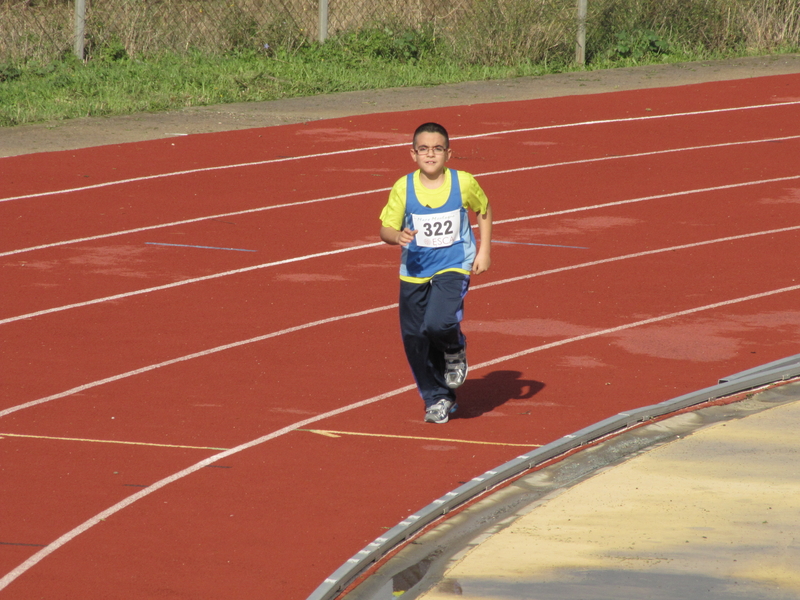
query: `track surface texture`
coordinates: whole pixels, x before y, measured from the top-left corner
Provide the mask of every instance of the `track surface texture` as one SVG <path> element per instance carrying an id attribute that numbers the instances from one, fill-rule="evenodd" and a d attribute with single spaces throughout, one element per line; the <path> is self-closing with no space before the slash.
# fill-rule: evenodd
<path id="1" fill-rule="evenodd" d="M 659 88 L 421 109 L 0 158 L 0 258 L 3 292 L 0 298 L 0 599 L 77 598 L 304 599 L 347 558 L 431 500 L 508 459 L 624 410 L 656 403 L 715 383 L 717 378 L 796 353 L 800 324 L 800 167 L 800 74 L 789 74 Z M 378 215 L 392 183 L 412 167 L 407 148 L 411 131 L 427 119 L 442 122 L 451 132 L 455 168 L 474 173 L 492 201 L 496 220 L 492 270 L 471 282 L 464 325 L 469 341 L 471 376 L 459 392 L 460 410 L 447 425 L 427 425 L 402 352 L 396 314 L 398 251 L 377 241 Z"/>

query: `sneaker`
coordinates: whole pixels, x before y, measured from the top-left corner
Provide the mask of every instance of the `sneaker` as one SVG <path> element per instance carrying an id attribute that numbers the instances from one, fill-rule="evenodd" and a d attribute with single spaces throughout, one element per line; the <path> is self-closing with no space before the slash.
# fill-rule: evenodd
<path id="1" fill-rule="evenodd" d="M 457 388 L 463 384 L 467 377 L 468 367 L 466 356 L 466 347 L 458 352 L 451 354 L 445 353 L 445 369 L 444 376 L 447 387 L 451 389 Z"/>
<path id="2" fill-rule="evenodd" d="M 453 401 L 445 399 L 441 399 L 436 403 L 427 408 L 425 418 L 425 422 L 441 424 L 448 422 L 450 414 L 454 413 L 459 406 Z"/>

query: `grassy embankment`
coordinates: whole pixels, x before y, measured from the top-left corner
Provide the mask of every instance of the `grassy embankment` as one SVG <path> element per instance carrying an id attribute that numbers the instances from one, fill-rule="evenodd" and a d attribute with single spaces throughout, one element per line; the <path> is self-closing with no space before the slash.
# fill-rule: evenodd
<path id="1" fill-rule="evenodd" d="M 200 43 L 182 48 L 162 44 L 155 22 L 137 24 L 124 17 L 125 30 L 104 25 L 105 36 L 91 35 L 85 62 L 74 57 L 68 42 L 62 42 L 55 55 L 12 18 L 11 4 L 0 5 L 0 21 L 14 32 L 0 48 L 0 127 L 88 116 L 118 115 L 233 102 L 256 101 L 346 91 L 516 77 L 574 70 L 575 5 L 557 0 L 471 0 L 462 4 L 461 14 L 443 19 L 434 18 L 422 24 L 396 18 L 381 23 L 371 22 L 331 36 L 324 46 L 310 40 L 306 31 L 286 19 L 260 25 L 252 18 L 241 27 L 218 17 L 220 31 L 211 31 L 212 45 Z M 800 47 L 800 6 L 796 0 L 589 0 L 586 70 L 645 64 L 692 61 L 798 51 Z M 62 2 L 55 2 L 49 40 L 57 39 L 69 15 Z M 37 32 L 49 26 L 40 16 Z"/>

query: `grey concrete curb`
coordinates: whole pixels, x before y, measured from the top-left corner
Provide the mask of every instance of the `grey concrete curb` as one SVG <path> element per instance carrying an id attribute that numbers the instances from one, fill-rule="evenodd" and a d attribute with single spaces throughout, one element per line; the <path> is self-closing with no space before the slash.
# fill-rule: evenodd
<path id="1" fill-rule="evenodd" d="M 309 596 L 307 600 L 333 600 L 362 573 L 398 545 L 407 540 L 428 525 L 463 504 L 501 483 L 543 463 L 605 436 L 643 422 L 709 401 L 739 393 L 768 384 L 787 380 L 800 376 L 800 353 L 720 379 L 718 384 L 661 403 L 622 413 L 604 420 L 536 449 L 485 473 L 441 497 L 400 523 L 357 553 L 334 572 Z"/>

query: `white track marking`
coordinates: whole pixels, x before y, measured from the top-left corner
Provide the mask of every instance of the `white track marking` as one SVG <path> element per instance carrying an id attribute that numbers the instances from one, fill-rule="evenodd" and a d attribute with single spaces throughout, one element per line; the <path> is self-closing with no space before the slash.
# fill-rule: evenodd
<path id="1" fill-rule="evenodd" d="M 598 120 L 572 123 L 505 130 L 491 133 L 460 136 L 452 139 L 469 139 L 487 137 L 495 135 L 503 135 L 520 133 L 585 126 L 634 122 L 664 119 L 679 117 L 696 116 L 725 113 L 738 111 L 797 105 L 800 101 L 793 100 L 785 102 L 718 109 L 714 109 L 659 115 Z"/>
<path id="2" fill-rule="evenodd" d="M 615 333 L 633 328 L 690 315 L 700 312 L 729 306 L 753 300 L 764 298 L 783 293 L 800 290 L 800 285 L 795 285 L 766 292 L 751 295 L 676 312 L 594 332 L 550 343 L 532 348 L 474 365 L 470 365 L 470 370 L 476 370 L 521 357 L 536 352 L 592 338 Z"/>
<path id="3" fill-rule="evenodd" d="M 182 220 L 178 221 L 101 234 L 7 251 L 0 252 L 0 257 L 101 239 L 166 228 L 199 222 L 261 212 L 278 209 L 299 207 L 307 205 L 360 196 L 388 192 L 392 188 L 386 187 L 290 203 L 286 203 Z M 502 174 L 517 173 L 542 169 L 642 157 L 699 150 L 705 150 L 733 146 L 784 141 L 800 139 L 800 135 L 784 137 L 721 143 L 717 144 L 661 150 L 625 155 L 618 155 L 522 167 L 514 169 L 473 174 L 477 177 L 483 177 Z"/>
<path id="4" fill-rule="evenodd" d="M 175 288 L 189 284 L 217 279 L 223 277 L 239 274 L 261 269 L 299 262 L 321 257 L 330 256 L 357 250 L 381 246 L 384 242 L 378 242 L 356 246 L 271 262 L 195 278 L 180 281 L 153 287 L 118 294 L 110 296 L 39 311 L 0 320 L 0 325 L 63 311 L 126 298 L 138 295 Z"/>
<path id="5" fill-rule="evenodd" d="M 268 434 L 207 458 L 191 466 L 161 480 L 134 494 L 87 520 L 34 554 L 21 564 L 0 579 L 0 590 L 4 589 L 21 575 L 35 566 L 45 558 L 84 532 L 139 500 L 163 488 L 216 462 L 315 423 L 416 389 L 416 385 L 409 385 L 404 387 L 300 421 Z M 527 349 L 523 351 L 504 356 L 472 366 L 473 371 L 479 369 L 552 348 L 641 326 L 767 297 L 800 289 L 800 285 L 796 285 L 689 309 L 594 332 Z"/>
<path id="6" fill-rule="evenodd" d="M 486 172 L 479 175 L 483 177 L 488 176 L 522 172 L 554 167 L 569 166 L 592 163 L 597 163 L 622 159 L 638 158 L 690 151 L 715 149 L 727 147 L 738 146 L 761 143 L 779 142 L 800 139 L 800 135 L 785 137 L 722 143 L 662 150 L 642 152 L 625 155 L 612 155 L 587 159 L 583 159 L 523 167 L 516 168 L 498 171 Z"/>
<path id="7" fill-rule="evenodd" d="M 388 192 L 392 188 L 379 188 L 372 190 L 349 193 L 302 201 L 255 208 L 208 216 L 198 217 L 167 223 L 136 228 L 74 239 L 4 252 L 0 252 L 0 257 L 15 254 L 67 245 L 148 231 L 195 223 L 205 221 L 284 208 L 290 208 L 359 196 L 382 192 Z"/>
<path id="8" fill-rule="evenodd" d="M 0 203 L 103 188 L 112 186 L 186 175 L 224 170 L 327 157 L 360 152 L 388 149 L 407 146 L 409 143 L 405 142 L 334 151 L 289 157 L 184 170 L 153 175 L 143 176 L 73 188 L 1 198 Z M 659 115 L 588 121 L 496 131 L 485 133 L 451 137 L 452 140 L 464 140 L 566 128 L 656 120 L 672 118 L 713 114 L 797 105 L 800 101 L 790 101 L 766 104 Z"/>
<path id="9" fill-rule="evenodd" d="M 211 275 L 198 277 L 153 287 L 141 289 L 86 301 L 38 311 L 17 316 L 0 319 L 0 325 L 6 324 L 64 311 L 122 299 L 138 295 L 175 288 L 185 285 L 202 282 L 261 269 L 330 256 L 347 252 L 384 246 L 383 241 L 367 244 L 291 258 L 218 273 Z M 592 210 L 665 198 L 682 196 L 737 188 L 800 179 L 800 175 L 756 181 L 656 195 L 558 211 L 495 221 L 495 225 L 584 211 Z"/>
<path id="10" fill-rule="evenodd" d="M 351 153 L 397 147 L 405 144 L 394 144 L 390 145 L 378 146 L 364 148 L 358 148 L 306 155 L 235 164 L 200 168 L 131 178 L 72 188 L 10 197 L 0 198 L 0 203 L 18 200 L 29 199 L 105 188 L 120 185 L 149 181 L 171 177 L 187 175 L 239 168 L 265 165 L 314 158 L 320 158 Z"/>
<path id="11" fill-rule="evenodd" d="M 311 424 L 379 401 L 389 397 L 415 389 L 416 385 L 410 385 L 403 388 L 315 416 L 288 426 L 259 438 L 214 455 L 155 483 L 130 496 L 91 518 L 65 534 L 36 553 L 0 579 L 0 591 L 52 553 L 82 533 L 139 500 L 168 485 L 223 459 Z"/>
<path id="12" fill-rule="evenodd" d="M 65 534 L 34 555 L 0 579 L 0 591 L 6 587 L 21 575 L 33 567 L 50 554 L 85 531 L 140 499 L 219 460 L 286 434 L 297 429 L 330 417 L 347 412 L 414 389 L 412 385 L 304 420 L 262 437 L 213 456 L 158 482 L 118 503 Z M 773 291 L 679 312 L 606 330 L 535 348 L 519 353 L 479 364 L 471 368 L 476 369 L 552 347 L 617 331 L 670 318 L 696 313 L 701 311 L 798 289 L 800 285 Z M 569 124 L 547 127 L 519 129 L 500 133 L 508 133 L 584 125 L 644 120 L 715 113 L 790 105 L 799 102 L 788 102 L 763 105 L 673 114 Z M 233 165 L 229 166 L 159 175 L 146 178 L 127 180 L 134 181 L 202 171 L 207 171 L 248 165 Z M 499 133 L 468 136 L 453 139 L 468 139 L 498 134 Z M 0 202 L 29 197 L 35 197 L 40 195 L 29 195 L 24 197 L 0 199 Z M 324 154 L 320 156 L 365 150 L 360 149 Z M 295 160 L 314 157 L 310 156 L 279 160 Z M 398 147 L 406 144 L 396 144 L 379 147 Z M 64 191 L 47 193 L 54 194 L 78 190 L 62 190 Z M 98 187 L 117 184 L 123 182 L 116 182 L 112 184 L 102 184 Z"/>
<path id="13" fill-rule="evenodd" d="M 573 213 L 643 202 L 659 199 L 663 199 L 688 195 L 713 192 L 758 185 L 783 182 L 800 179 L 800 175 L 795 175 L 764 180 L 745 182 L 683 191 L 660 194 L 625 200 L 617 201 L 596 205 L 567 209 L 545 213 L 494 221 L 494 224 L 504 224 Z"/>
<path id="14" fill-rule="evenodd" d="M 700 247 L 708 245 L 740 240 L 761 236 L 800 230 L 800 225 L 758 232 L 731 236 L 665 248 L 645 251 L 573 265 L 506 279 L 488 283 L 470 286 L 470 290 L 476 290 L 558 273 L 616 262 L 629 259 L 675 251 Z"/>
<path id="15" fill-rule="evenodd" d="M 72 395 L 93 388 L 118 381 L 164 367 L 228 350 L 303 330 L 348 319 L 377 313 L 397 308 L 397 303 L 315 321 L 259 336 L 223 345 L 165 361 L 78 386 L 62 392 L 5 409 L 0 411 L 0 418 L 18 411 Z M 700 247 L 708 245 L 733 241 L 774 234 L 800 230 L 800 225 L 796 226 L 721 238 L 625 255 L 509 278 L 489 283 L 471 286 L 470 290 L 477 290 L 534 278 L 646 256 Z"/>
<path id="16" fill-rule="evenodd" d="M 202 357 L 243 346 L 322 325 L 371 314 L 395 308 L 398 304 L 393 304 L 311 322 L 252 338 L 219 346 L 155 364 L 150 365 L 110 377 L 78 386 L 63 392 L 32 401 L 0 411 L 0 419 L 14 412 L 82 392 L 86 390 L 131 377 L 171 365 Z"/>

